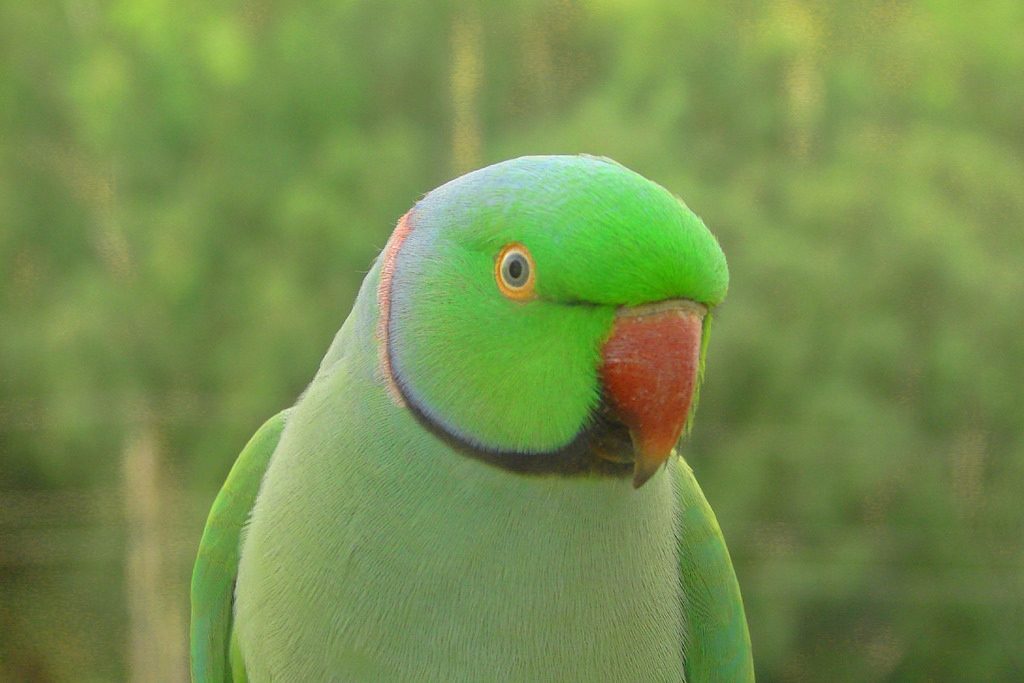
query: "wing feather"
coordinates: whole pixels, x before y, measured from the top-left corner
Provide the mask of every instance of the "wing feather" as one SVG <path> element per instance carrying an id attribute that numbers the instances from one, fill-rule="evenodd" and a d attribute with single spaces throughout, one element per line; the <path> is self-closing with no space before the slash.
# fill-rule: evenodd
<path id="1" fill-rule="evenodd" d="M 278 443 L 288 415 L 288 410 L 279 413 L 264 423 L 242 450 L 212 506 L 199 547 L 191 581 L 191 676 L 196 683 L 220 683 L 231 680 L 244 680 L 244 670 L 232 673 L 231 662 L 240 660 L 241 652 L 232 652 L 232 624 L 233 596 L 238 567 L 241 534 L 252 508 L 269 461 Z"/>
<path id="2" fill-rule="evenodd" d="M 755 681 L 749 633 L 738 583 L 722 533 L 716 518 L 689 466 L 683 461 L 677 469 L 680 500 L 680 563 L 686 625 L 685 670 L 690 683 L 738 683 Z"/>

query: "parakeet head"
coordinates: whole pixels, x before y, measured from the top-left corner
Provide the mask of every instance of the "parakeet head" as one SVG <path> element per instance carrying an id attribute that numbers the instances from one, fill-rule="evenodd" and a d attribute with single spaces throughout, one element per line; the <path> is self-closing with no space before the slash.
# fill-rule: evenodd
<path id="1" fill-rule="evenodd" d="M 723 299 L 728 285 L 728 267 L 718 242 L 697 216 L 667 190 L 610 160 L 584 156 L 542 156 L 507 161 L 464 175 L 429 193 L 401 219 L 382 256 L 378 332 L 382 371 L 394 394 L 428 429 L 469 455 L 517 472 L 633 474 L 634 486 L 642 485 L 669 456 L 690 418 L 700 377 L 711 309 Z"/>

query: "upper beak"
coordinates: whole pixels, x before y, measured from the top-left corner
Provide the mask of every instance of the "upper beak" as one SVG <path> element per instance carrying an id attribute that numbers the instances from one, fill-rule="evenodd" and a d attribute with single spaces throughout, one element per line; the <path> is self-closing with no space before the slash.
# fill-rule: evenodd
<path id="1" fill-rule="evenodd" d="M 606 392 L 617 415 L 630 431 L 634 453 L 633 487 L 638 488 L 654 475 L 672 452 L 686 424 L 698 378 L 703 319 L 708 310 L 704 305 L 685 299 L 675 299 L 633 307 L 623 307 L 617 312 L 611 335 L 602 348 L 601 374 Z"/>

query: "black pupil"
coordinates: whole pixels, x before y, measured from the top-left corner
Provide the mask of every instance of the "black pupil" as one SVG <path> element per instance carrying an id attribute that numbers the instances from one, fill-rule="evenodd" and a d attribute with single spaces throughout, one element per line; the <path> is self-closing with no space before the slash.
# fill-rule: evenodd
<path id="1" fill-rule="evenodd" d="M 521 257 L 513 256 L 508 265 L 508 271 L 510 278 L 514 281 L 518 281 L 523 274 L 524 266 L 522 262 Z"/>

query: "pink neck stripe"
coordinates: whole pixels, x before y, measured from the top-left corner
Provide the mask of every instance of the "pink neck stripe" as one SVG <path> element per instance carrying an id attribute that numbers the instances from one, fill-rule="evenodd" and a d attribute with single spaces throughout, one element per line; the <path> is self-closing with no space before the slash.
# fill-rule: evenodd
<path id="1" fill-rule="evenodd" d="M 402 245 L 412 229 L 412 209 L 400 218 L 383 252 L 378 291 L 378 306 L 379 314 L 377 326 L 377 338 L 380 369 L 391 396 L 397 405 L 404 407 L 405 403 L 394 376 L 390 355 L 389 333 L 392 286 L 398 254 Z"/>

